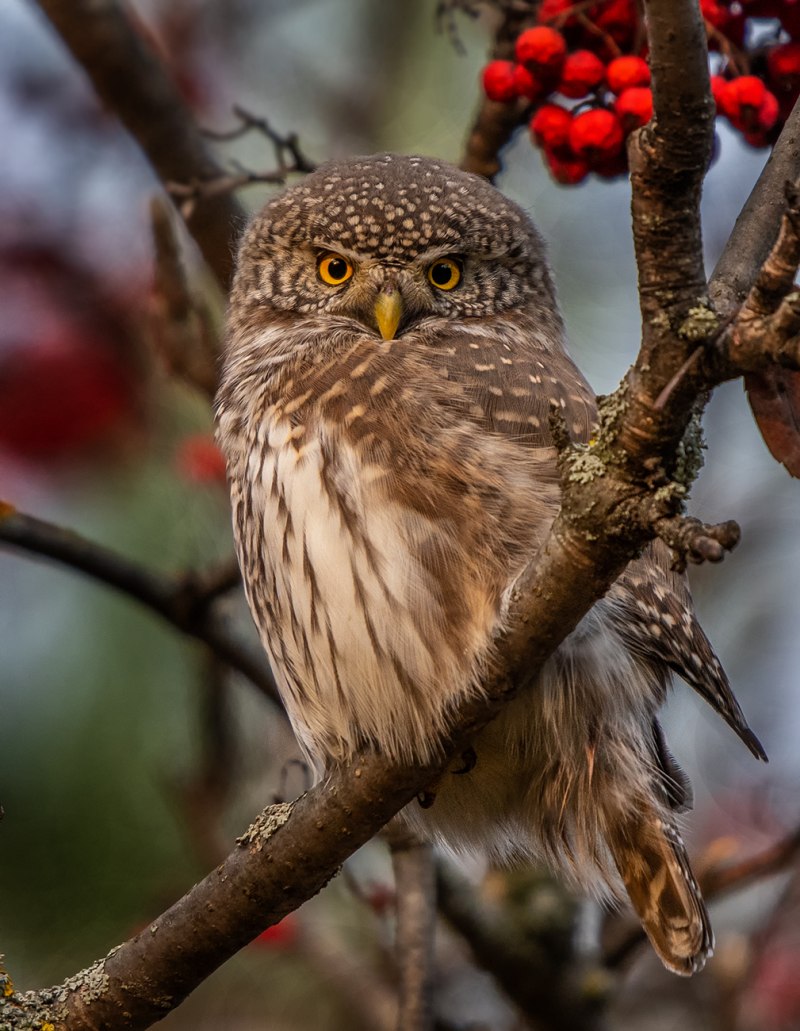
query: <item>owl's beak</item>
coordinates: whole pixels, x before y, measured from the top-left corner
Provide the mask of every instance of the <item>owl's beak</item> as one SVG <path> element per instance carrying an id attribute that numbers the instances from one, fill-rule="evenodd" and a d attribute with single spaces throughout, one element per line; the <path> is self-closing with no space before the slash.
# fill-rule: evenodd
<path id="1" fill-rule="evenodd" d="M 374 313 L 377 325 L 383 339 L 390 340 L 394 338 L 403 313 L 403 304 L 401 292 L 394 286 L 386 286 L 379 292 L 375 302 Z"/>

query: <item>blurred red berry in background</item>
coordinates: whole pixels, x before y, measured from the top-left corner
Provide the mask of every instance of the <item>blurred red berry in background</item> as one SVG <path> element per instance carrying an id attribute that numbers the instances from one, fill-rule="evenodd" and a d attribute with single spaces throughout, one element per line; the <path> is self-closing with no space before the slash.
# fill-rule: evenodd
<path id="1" fill-rule="evenodd" d="M 72 267 L 55 251 L 10 249 L 0 253 L 0 308 L 4 312 L 0 328 L 0 448 L 16 459 L 48 464 L 112 451 L 139 422 L 142 405 L 142 369 L 139 364 L 139 349 L 124 309 L 102 294 L 96 282 L 83 270 Z"/>

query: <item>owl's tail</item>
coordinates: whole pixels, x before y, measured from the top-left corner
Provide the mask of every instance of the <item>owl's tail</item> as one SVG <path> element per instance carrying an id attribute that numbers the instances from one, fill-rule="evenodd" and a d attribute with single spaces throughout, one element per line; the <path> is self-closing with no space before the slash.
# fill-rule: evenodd
<path id="1" fill-rule="evenodd" d="M 693 876 L 683 842 L 675 826 L 653 810 L 640 811 L 617 822 L 606 832 L 607 842 L 634 908 L 655 950 L 667 968 L 679 975 L 688 976 L 702 969 L 708 956 L 713 953 L 714 939 L 705 905 Z"/>

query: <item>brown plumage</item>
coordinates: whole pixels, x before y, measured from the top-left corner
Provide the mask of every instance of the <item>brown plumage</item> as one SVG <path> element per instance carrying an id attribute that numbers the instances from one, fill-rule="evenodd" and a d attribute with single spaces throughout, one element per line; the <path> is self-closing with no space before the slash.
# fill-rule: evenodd
<path id="1" fill-rule="evenodd" d="M 595 416 L 594 396 L 565 351 L 563 329 L 541 240 L 526 214 L 484 181 L 435 160 L 381 155 L 325 166 L 269 203 L 248 229 L 240 254 L 217 408 L 219 435 L 229 466 L 234 527 L 248 598 L 299 741 L 320 770 L 366 745 L 403 759 L 427 757 L 432 732 L 446 726 L 459 699 L 478 689 L 509 589 L 546 534 L 559 505 L 559 481 L 547 417 L 552 403 L 561 407 L 574 440 L 587 441 Z M 607 895 L 626 890 L 656 950 L 669 968 L 684 975 L 701 967 L 713 941 L 673 815 L 689 804 L 689 785 L 666 746 L 655 716 L 674 669 L 715 707 L 758 757 L 764 756 L 695 617 L 684 580 L 668 570 L 666 550 L 657 543 L 633 564 L 548 661 L 537 682 L 476 737 L 472 768 L 444 775 L 426 807 L 408 806 L 404 815 L 419 832 L 459 850 L 482 849 L 499 858 L 545 858 L 575 883 Z"/>

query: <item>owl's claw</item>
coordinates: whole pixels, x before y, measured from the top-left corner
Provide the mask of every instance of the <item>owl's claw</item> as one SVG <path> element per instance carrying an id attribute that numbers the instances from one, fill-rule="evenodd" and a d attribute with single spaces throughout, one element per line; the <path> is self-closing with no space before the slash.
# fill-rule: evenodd
<path id="1" fill-rule="evenodd" d="M 429 790 L 418 793 L 417 800 L 421 808 L 426 809 L 430 808 L 434 803 L 436 799 L 436 792 L 432 790 Z"/>
<path id="2" fill-rule="evenodd" d="M 455 775 L 464 775 L 472 771 L 475 767 L 477 763 L 477 755 L 473 747 L 469 747 L 462 753 L 461 757 L 463 765 L 456 769 L 449 771 Z"/>

